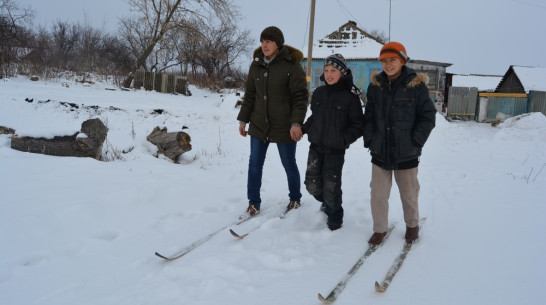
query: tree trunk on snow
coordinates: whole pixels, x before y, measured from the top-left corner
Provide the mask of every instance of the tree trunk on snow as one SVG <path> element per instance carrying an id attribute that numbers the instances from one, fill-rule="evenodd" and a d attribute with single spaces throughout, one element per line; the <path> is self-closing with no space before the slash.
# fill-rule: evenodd
<path id="1" fill-rule="evenodd" d="M 15 135 L 11 137 L 11 148 L 21 151 L 35 153 L 39 153 L 48 155 L 59 156 L 90 157 L 100 161 L 102 153 L 102 146 L 106 138 L 108 128 L 98 119 L 91 119 L 82 123 L 81 131 L 69 136 L 56 136 L 52 139 L 27 137 L 19 137 Z M 85 137 L 79 136 L 81 132 L 87 136 Z"/>
<path id="2" fill-rule="evenodd" d="M 155 127 L 151 134 L 147 138 L 147 140 L 157 146 L 158 148 L 157 154 L 163 154 L 174 162 L 178 164 L 178 159 L 180 155 L 192 149 L 191 143 L 191 137 L 187 133 L 183 132 L 174 132 L 168 133 L 166 128 L 160 129 L 159 127 Z"/>
<path id="3" fill-rule="evenodd" d="M 0 126 L 0 134 L 14 134 L 15 132 L 16 131 L 8 127 Z"/>

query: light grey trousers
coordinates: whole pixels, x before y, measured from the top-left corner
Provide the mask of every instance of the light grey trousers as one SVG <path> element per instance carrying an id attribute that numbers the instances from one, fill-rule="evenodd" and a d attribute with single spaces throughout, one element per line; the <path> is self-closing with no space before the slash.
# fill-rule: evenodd
<path id="1" fill-rule="evenodd" d="M 392 179 L 393 173 L 398 187 L 403 208 L 404 218 L 407 227 L 413 228 L 419 225 L 418 196 L 420 187 L 417 176 L 418 172 L 418 167 L 405 170 L 386 170 L 374 164 L 372 166 L 372 176 L 370 185 L 371 189 L 371 209 L 373 221 L 373 232 L 378 233 L 387 232 L 388 226 L 389 199 L 392 186 Z"/>

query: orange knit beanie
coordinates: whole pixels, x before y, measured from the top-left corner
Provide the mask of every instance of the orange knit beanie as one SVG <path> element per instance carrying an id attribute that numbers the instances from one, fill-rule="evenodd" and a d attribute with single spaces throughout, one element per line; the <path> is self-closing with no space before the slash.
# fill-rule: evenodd
<path id="1" fill-rule="evenodd" d="M 379 60 L 381 60 L 392 56 L 393 55 L 397 57 L 401 60 L 403 64 L 406 64 L 409 59 L 405 48 L 401 43 L 397 42 L 389 42 L 383 46 L 380 52 Z"/>

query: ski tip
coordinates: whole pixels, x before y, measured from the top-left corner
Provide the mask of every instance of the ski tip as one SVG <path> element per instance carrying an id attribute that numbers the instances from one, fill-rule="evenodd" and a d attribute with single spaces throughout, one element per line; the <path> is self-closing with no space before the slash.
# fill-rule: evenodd
<path id="1" fill-rule="evenodd" d="M 164 256 L 157 252 L 155 252 L 155 255 L 166 260 L 168 260 L 168 258 Z"/>
<path id="2" fill-rule="evenodd" d="M 324 298 L 319 292 L 318 297 L 318 299 L 322 302 L 326 304 L 333 304 L 335 300 L 331 300 L 327 298 Z"/>
<path id="3" fill-rule="evenodd" d="M 375 284 L 375 290 L 378 292 L 385 292 L 385 288 L 380 284 L 376 281 Z"/>
<path id="4" fill-rule="evenodd" d="M 238 234 L 231 229 L 229 230 L 231 234 L 235 237 L 239 239 L 243 239 L 245 237 Z"/>

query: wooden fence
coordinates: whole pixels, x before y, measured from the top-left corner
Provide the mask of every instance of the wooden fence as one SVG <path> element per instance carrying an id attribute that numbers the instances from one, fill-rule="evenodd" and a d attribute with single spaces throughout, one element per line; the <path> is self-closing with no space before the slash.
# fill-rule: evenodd
<path id="1" fill-rule="evenodd" d="M 167 93 L 177 93 L 187 95 L 189 95 L 187 76 L 179 76 L 174 74 L 164 73 L 156 73 L 143 70 L 136 70 L 133 86 L 134 88 L 139 89 L 143 88 L 146 90 L 150 91 L 154 90 L 158 92 Z"/>

